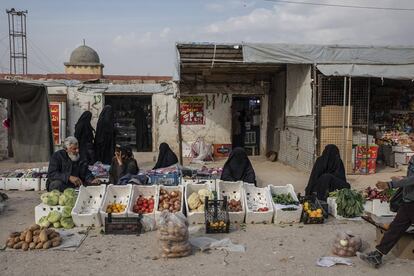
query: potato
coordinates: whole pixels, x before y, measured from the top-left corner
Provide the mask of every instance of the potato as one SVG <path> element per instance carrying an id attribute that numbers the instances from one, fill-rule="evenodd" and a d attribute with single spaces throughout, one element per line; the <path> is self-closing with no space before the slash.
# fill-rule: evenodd
<path id="1" fill-rule="evenodd" d="M 51 247 L 52 243 L 51 241 L 46 241 L 43 245 L 43 249 L 49 249 Z"/>
<path id="2" fill-rule="evenodd" d="M 33 238 L 33 242 L 37 244 L 38 243 L 40 239 L 39 240 L 39 236 L 34 236 Z"/>
<path id="3" fill-rule="evenodd" d="M 25 242 L 23 242 L 22 247 L 23 250 L 26 251 L 27 251 L 29 247 L 29 243 Z"/>
<path id="4" fill-rule="evenodd" d="M 20 236 L 16 237 L 15 236 L 14 242 L 16 243 L 20 242 Z"/>
<path id="5" fill-rule="evenodd" d="M 19 237 L 21 241 L 24 241 L 26 236 L 26 231 L 25 231 L 21 232 L 21 233 Z"/>
<path id="6" fill-rule="evenodd" d="M 43 242 L 39 242 L 36 246 L 35 249 L 42 249 L 43 247 Z"/>
<path id="7" fill-rule="evenodd" d="M 13 248 L 16 249 L 21 249 L 23 244 L 23 241 L 20 241 L 14 245 Z"/>
<path id="8" fill-rule="evenodd" d="M 31 242 L 29 245 L 29 249 L 31 250 L 35 249 L 36 245 L 36 243 L 35 242 Z"/>
<path id="9" fill-rule="evenodd" d="M 40 232 L 39 237 L 39 238 L 41 242 L 45 242 L 49 240 L 48 239 L 47 233 L 45 229 L 44 229 Z"/>
<path id="10" fill-rule="evenodd" d="M 40 226 L 36 224 L 34 224 L 30 226 L 29 229 L 30 231 L 34 231 L 40 229 Z"/>
<path id="11" fill-rule="evenodd" d="M 33 235 L 32 231 L 28 230 L 30 231 L 27 231 L 25 238 L 25 242 L 28 243 L 32 242 L 33 236 Z"/>
<path id="12" fill-rule="evenodd" d="M 41 230 L 39 229 L 33 231 L 33 236 L 38 236 L 39 235 Z"/>
<path id="13" fill-rule="evenodd" d="M 49 239 L 53 239 L 57 237 L 60 237 L 60 234 L 57 232 L 53 232 L 53 233 L 49 235 Z"/>
<path id="14" fill-rule="evenodd" d="M 55 230 L 51 229 L 47 228 L 49 229 L 45 229 L 46 233 L 48 236 L 55 232 Z"/>
<path id="15" fill-rule="evenodd" d="M 56 237 L 51 240 L 53 242 L 57 241 L 61 242 L 62 240 L 62 238 L 60 237 Z"/>
<path id="16" fill-rule="evenodd" d="M 15 238 L 20 236 L 21 233 L 19 232 L 15 232 L 11 233 L 9 237 L 11 238 Z"/>
<path id="17" fill-rule="evenodd" d="M 60 245 L 61 244 L 61 240 L 57 240 L 52 242 L 52 247 L 56 247 Z"/>

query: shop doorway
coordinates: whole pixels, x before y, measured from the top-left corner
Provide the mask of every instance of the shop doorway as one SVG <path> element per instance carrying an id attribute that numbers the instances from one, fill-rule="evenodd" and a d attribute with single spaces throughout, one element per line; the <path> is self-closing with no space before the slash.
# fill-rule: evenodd
<path id="1" fill-rule="evenodd" d="M 261 106 L 260 97 L 254 97 L 234 96 L 232 99 L 232 147 L 243 147 L 249 155 L 260 155 L 260 114 Z"/>
<path id="2" fill-rule="evenodd" d="M 152 151 L 152 96 L 105 96 L 105 105 L 111 105 L 114 111 L 115 125 L 117 129 L 116 143 L 122 145 L 130 146 L 134 151 L 143 152 L 148 152 Z"/>

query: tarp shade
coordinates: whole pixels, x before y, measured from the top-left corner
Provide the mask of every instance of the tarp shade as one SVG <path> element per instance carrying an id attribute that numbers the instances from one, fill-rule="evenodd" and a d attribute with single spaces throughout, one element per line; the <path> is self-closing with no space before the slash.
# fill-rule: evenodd
<path id="1" fill-rule="evenodd" d="M 333 65 L 329 64 L 317 65 L 317 67 L 320 72 L 326 76 L 339 76 L 362 77 L 376 77 L 392 79 L 410 80 L 414 80 L 414 64 L 406 65 L 370 65 L 348 64 L 337 64 Z"/>
<path id="2" fill-rule="evenodd" d="M 0 97 L 11 100 L 10 115 L 11 113 L 11 127 L 9 131 L 12 141 L 15 162 L 44 162 L 49 161 L 49 158 L 53 152 L 53 141 L 47 91 L 46 87 L 43 85 L 4 80 L 0 80 Z"/>

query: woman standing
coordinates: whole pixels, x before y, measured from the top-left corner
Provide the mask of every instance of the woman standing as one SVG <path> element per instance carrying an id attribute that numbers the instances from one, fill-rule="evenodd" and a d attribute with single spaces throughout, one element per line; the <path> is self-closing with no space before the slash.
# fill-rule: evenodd
<path id="1" fill-rule="evenodd" d="M 79 145 L 79 149 L 80 159 L 86 161 L 89 165 L 93 164 L 95 158 L 94 155 L 94 133 L 95 131 L 91 125 L 92 112 L 88 111 L 83 112 L 75 126 L 75 132 L 74 136 L 77 138 Z"/>
<path id="2" fill-rule="evenodd" d="M 97 125 L 95 140 L 95 150 L 96 160 L 100 161 L 104 164 L 111 164 L 111 161 L 114 155 L 115 147 L 115 142 L 116 130 L 114 126 L 114 118 L 113 114 L 112 107 L 108 105 L 106 105 L 101 112 L 98 120 Z"/>

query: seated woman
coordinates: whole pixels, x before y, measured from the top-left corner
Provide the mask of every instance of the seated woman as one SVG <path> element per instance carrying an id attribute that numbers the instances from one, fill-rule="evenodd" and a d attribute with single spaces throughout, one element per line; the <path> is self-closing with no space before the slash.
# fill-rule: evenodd
<path id="1" fill-rule="evenodd" d="M 134 158 L 132 151 L 130 147 L 121 147 L 117 146 L 115 149 L 115 157 L 113 157 L 109 173 L 109 179 L 111 184 L 118 184 L 120 179 L 124 176 L 128 174 L 134 174 L 132 175 L 138 174 L 139 170 L 137 162 Z"/>
<path id="2" fill-rule="evenodd" d="M 232 150 L 232 151 L 228 159 L 224 165 L 221 177 L 221 180 L 226 181 L 242 181 L 247 183 L 256 184 L 256 179 L 254 170 L 248 157 L 246 153 L 243 148 L 237 147 Z"/>
<path id="3" fill-rule="evenodd" d="M 326 146 L 322 154 L 316 161 L 313 167 L 309 180 L 308 184 L 305 190 L 305 195 L 310 195 L 316 193 L 318 199 L 322 200 L 326 200 L 329 192 L 346 188 L 350 188 L 350 184 L 346 182 L 345 169 L 343 163 L 340 157 L 339 148 L 335 145 L 331 144 Z"/>
<path id="4" fill-rule="evenodd" d="M 154 166 L 153 170 L 164 168 L 171 166 L 178 163 L 178 159 L 175 153 L 172 151 L 167 143 L 161 143 L 159 147 L 159 153 L 156 165 Z"/>

